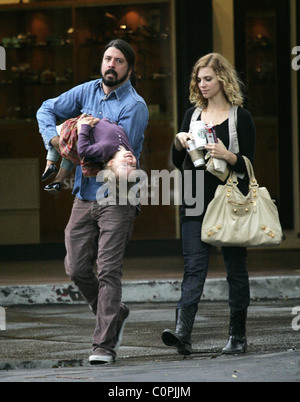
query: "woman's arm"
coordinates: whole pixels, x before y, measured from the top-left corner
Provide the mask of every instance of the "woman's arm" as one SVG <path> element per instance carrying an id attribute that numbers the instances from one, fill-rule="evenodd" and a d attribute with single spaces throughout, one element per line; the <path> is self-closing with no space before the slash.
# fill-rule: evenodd
<path id="1" fill-rule="evenodd" d="M 246 166 L 244 160 L 242 156 L 246 156 L 250 160 L 253 165 L 254 161 L 255 154 L 256 136 L 256 131 L 255 124 L 249 111 L 239 107 L 238 112 L 237 130 L 239 146 L 239 153 L 235 156 L 237 156 L 237 161 L 234 166 L 234 170 L 239 173 L 244 173 L 247 171 Z"/>

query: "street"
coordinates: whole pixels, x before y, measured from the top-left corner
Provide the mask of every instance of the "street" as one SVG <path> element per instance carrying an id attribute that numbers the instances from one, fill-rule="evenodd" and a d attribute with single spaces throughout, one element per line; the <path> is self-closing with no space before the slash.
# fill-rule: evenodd
<path id="1" fill-rule="evenodd" d="M 150 397 L 153 388 L 151 384 L 162 383 L 172 383 L 179 387 L 176 391 L 185 393 L 187 385 L 180 383 L 207 382 L 300 382 L 300 338 L 299 323 L 300 299 L 283 300 L 253 301 L 249 309 L 247 330 L 248 338 L 248 353 L 240 356 L 221 356 L 221 350 L 227 341 L 229 310 L 226 302 L 200 302 L 192 336 L 194 353 L 191 357 L 183 358 L 173 349 L 165 346 L 161 340 L 161 332 L 166 328 L 174 329 L 175 303 L 142 303 L 128 304 L 131 311 L 117 359 L 114 364 L 89 367 L 87 360 L 90 352 L 95 319 L 87 306 L 77 305 L 41 305 L 9 307 L 6 311 L 6 331 L 0 331 L 0 382 L 17 382 L 21 381 L 38 382 L 102 382 L 108 393 L 126 392 L 109 383 L 148 383 L 144 388 L 144 396 Z"/>

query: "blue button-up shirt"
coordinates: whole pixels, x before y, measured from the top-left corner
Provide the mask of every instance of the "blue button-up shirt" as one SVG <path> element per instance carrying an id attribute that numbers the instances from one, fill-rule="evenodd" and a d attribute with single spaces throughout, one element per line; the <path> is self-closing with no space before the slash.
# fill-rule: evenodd
<path id="1" fill-rule="evenodd" d="M 56 128 L 56 122 L 77 116 L 83 113 L 89 114 L 95 117 L 103 118 L 105 117 L 123 127 L 129 139 L 130 144 L 134 151 L 138 161 L 144 139 L 144 133 L 148 122 L 149 116 L 148 109 L 145 102 L 142 97 L 138 95 L 129 80 L 124 84 L 106 96 L 101 85 L 102 80 L 98 79 L 77 86 L 55 98 L 45 101 L 37 112 L 37 118 L 40 132 L 47 150 L 52 147 L 50 140 L 57 135 Z M 96 200 L 96 194 L 101 184 L 97 182 L 95 177 L 84 177 L 80 166 L 77 166 L 75 176 L 73 192 L 78 198 L 85 200 Z"/>

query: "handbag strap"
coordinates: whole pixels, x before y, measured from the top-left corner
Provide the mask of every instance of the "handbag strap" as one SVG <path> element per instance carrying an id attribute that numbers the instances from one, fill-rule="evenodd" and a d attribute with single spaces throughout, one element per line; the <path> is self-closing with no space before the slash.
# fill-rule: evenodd
<path id="1" fill-rule="evenodd" d="M 197 106 L 193 113 L 191 119 L 190 124 L 195 121 L 197 121 L 202 111 L 202 108 L 198 107 Z"/>
<path id="2" fill-rule="evenodd" d="M 229 145 L 228 150 L 232 152 L 233 153 L 239 153 L 239 146 L 237 132 L 237 114 L 238 106 L 234 105 L 233 104 L 230 108 L 229 113 L 229 123 L 228 121 L 229 127 Z"/>
<path id="3" fill-rule="evenodd" d="M 245 156 L 243 156 L 247 170 L 247 171 L 249 178 L 249 187 L 251 188 L 255 188 L 259 187 L 259 184 L 257 182 L 255 175 L 253 166 L 250 160 Z M 226 185 L 228 185 L 230 187 L 234 186 L 238 184 L 238 176 L 236 172 L 232 170 L 231 171 L 229 177 L 228 177 Z"/>
<path id="4" fill-rule="evenodd" d="M 238 106 L 236 105 L 231 105 L 229 112 L 229 123 L 228 121 L 229 129 L 229 145 L 228 150 L 235 154 L 239 154 L 239 145 L 237 131 L 237 116 Z M 245 178 L 245 174 L 241 173 L 237 173 L 237 177 L 241 179 Z"/>
<path id="5" fill-rule="evenodd" d="M 258 187 L 258 184 L 255 175 L 253 166 L 251 162 L 247 157 L 243 156 L 243 157 L 245 161 L 246 166 L 249 178 L 249 186 L 252 187 Z"/>

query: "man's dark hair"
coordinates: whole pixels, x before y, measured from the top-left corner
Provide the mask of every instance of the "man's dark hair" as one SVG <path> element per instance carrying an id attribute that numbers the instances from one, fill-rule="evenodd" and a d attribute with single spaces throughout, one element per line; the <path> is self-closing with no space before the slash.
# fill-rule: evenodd
<path id="1" fill-rule="evenodd" d="M 132 71 L 131 75 L 130 76 L 130 80 L 133 87 L 136 88 L 137 84 L 137 79 L 135 69 L 135 54 L 134 50 L 130 44 L 129 44 L 125 41 L 121 39 L 115 39 L 111 41 L 105 46 L 105 47 L 102 53 L 101 64 L 103 59 L 104 54 L 108 48 L 113 47 L 121 51 L 124 56 L 125 57 L 129 67 Z"/>

